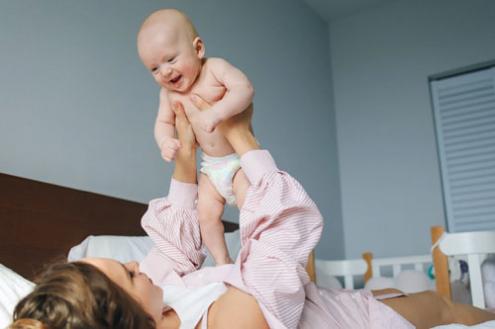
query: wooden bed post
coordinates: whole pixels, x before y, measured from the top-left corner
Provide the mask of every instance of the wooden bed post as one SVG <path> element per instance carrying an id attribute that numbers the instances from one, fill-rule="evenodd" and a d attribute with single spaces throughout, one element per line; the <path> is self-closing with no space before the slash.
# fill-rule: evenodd
<path id="1" fill-rule="evenodd" d="M 438 245 L 432 250 L 432 255 L 435 273 L 436 283 L 436 289 L 438 294 L 451 300 L 451 295 L 449 275 L 448 258 L 445 254 L 443 254 Z M 444 228 L 441 226 L 432 226 L 431 229 L 431 235 L 432 245 L 434 245 L 440 238 L 444 232 Z"/>
<path id="2" fill-rule="evenodd" d="M 311 281 L 315 283 L 316 283 L 316 278 L 315 259 L 315 254 L 314 249 L 310 254 L 308 260 L 307 267 L 307 271 Z"/>
<path id="3" fill-rule="evenodd" d="M 366 283 L 372 278 L 373 274 L 372 264 L 373 254 L 372 252 L 367 251 L 362 254 L 362 257 L 365 261 L 367 265 L 367 269 L 364 275 L 364 282 Z"/>

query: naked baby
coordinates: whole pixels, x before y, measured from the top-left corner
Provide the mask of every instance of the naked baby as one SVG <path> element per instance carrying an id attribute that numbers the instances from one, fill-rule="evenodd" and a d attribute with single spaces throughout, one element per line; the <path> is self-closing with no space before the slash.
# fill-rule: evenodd
<path id="1" fill-rule="evenodd" d="M 233 191 L 240 185 L 250 184 L 240 168 L 239 157 L 227 140 L 215 127 L 224 120 L 245 110 L 251 105 L 254 95 L 254 91 L 252 85 L 244 73 L 222 58 L 205 58 L 205 46 L 188 17 L 178 10 L 172 9 L 164 9 L 152 13 L 143 23 L 137 37 L 138 53 L 143 63 L 160 87 L 159 108 L 154 130 L 155 138 L 161 152 L 162 158 L 168 162 L 173 160 L 180 144 L 175 137 L 175 116 L 173 108 L 178 102 L 182 105 L 193 128 L 197 141 L 203 152 L 198 187 L 198 202 L 197 207 L 202 239 L 218 266 L 232 262 L 227 250 L 224 237 L 224 229 L 221 220 L 225 203 L 232 204 L 236 202 Z M 213 106 L 208 111 L 192 111 L 191 98 L 195 94 Z"/>

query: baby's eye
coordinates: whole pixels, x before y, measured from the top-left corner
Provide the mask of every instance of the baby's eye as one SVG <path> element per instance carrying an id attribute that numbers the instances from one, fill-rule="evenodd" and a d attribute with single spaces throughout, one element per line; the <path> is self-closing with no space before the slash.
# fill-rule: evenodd
<path id="1" fill-rule="evenodd" d="M 158 71 L 158 67 L 154 67 L 149 70 L 153 73 L 156 73 Z"/>
<path id="2" fill-rule="evenodd" d="M 177 57 L 173 57 L 169 59 L 168 62 L 171 63 L 175 62 L 176 58 Z"/>
<path id="3" fill-rule="evenodd" d="M 128 270 L 129 275 L 131 279 L 135 277 L 135 272 L 131 270 Z"/>

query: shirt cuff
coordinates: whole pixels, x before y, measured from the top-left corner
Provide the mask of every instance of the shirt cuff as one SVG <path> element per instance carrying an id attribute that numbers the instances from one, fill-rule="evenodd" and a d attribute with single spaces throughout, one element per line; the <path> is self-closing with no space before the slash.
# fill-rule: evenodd
<path id="1" fill-rule="evenodd" d="M 176 206 L 181 208 L 185 208 L 194 209 L 196 206 L 196 200 L 198 192 L 198 188 L 197 184 L 193 184 L 181 182 L 176 180 L 172 178 L 170 184 L 169 193 L 167 199 L 171 205 Z"/>
<path id="2" fill-rule="evenodd" d="M 241 166 L 245 174 L 252 185 L 256 185 L 262 177 L 266 174 L 271 172 L 278 171 L 278 169 L 273 158 L 267 150 L 252 150 L 245 153 L 241 158 Z"/>

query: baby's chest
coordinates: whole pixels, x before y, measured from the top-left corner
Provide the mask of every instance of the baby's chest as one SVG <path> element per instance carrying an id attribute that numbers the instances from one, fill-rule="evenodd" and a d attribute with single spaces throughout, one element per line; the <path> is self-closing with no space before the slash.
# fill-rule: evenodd
<path id="1" fill-rule="evenodd" d="M 211 104 L 217 102 L 222 99 L 226 92 L 226 88 L 223 82 L 217 79 L 216 75 L 212 66 L 207 62 L 203 67 L 199 75 L 194 83 L 191 87 L 189 91 L 185 93 L 172 93 L 172 98 L 177 98 L 181 99 L 188 98 L 193 94 L 199 95 L 203 99 Z"/>
<path id="2" fill-rule="evenodd" d="M 194 94 L 198 95 L 205 100 L 210 103 L 215 103 L 222 99 L 225 94 L 226 90 L 225 86 L 220 83 L 219 81 L 214 78 L 212 74 L 204 74 L 203 76 L 199 77 L 192 89 L 191 88 L 190 94 Z"/>
<path id="3" fill-rule="evenodd" d="M 182 103 L 187 113 L 192 115 L 188 118 L 191 119 L 196 111 L 190 111 L 190 107 L 192 106 L 191 95 L 197 95 L 207 102 L 212 105 L 219 101 L 224 97 L 226 90 L 225 86 L 222 85 L 217 82 L 207 78 L 200 78 L 198 80 L 190 91 L 186 93 L 174 93 L 170 95 L 170 100 L 173 104 L 174 102 L 178 102 Z"/>

